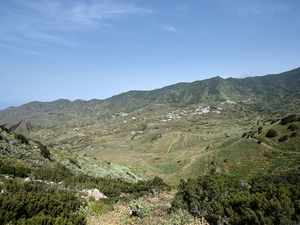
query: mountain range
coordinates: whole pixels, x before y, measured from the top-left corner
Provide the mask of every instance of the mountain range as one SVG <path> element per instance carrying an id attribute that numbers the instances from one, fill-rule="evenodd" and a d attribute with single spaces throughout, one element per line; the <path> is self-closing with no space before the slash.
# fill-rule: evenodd
<path id="1" fill-rule="evenodd" d="M 236 102 L 240 102 L 249 98 L 255 101 L 259 107 L 263 102 L 264 108 L 277 101 L 282 101 L 287 103 L 291 103 L 298 100 L 300 96 L 300 68 L 282 73 L 256 77 L 250 77 L 241 79 L 233 78 L 223 79 L 220 77 L 215 77 L 210 79 L 188 83 L 180 83 L 164 87 L 163 88 L 150 91 L 131 91 L 114 96 L 104 100 L 99 100 L 95 99 L 88 101 L 79 100 L 71 101 L 65 99 L 61 99 L 51 102 L 31 102 L 18 107 L 10 107 L 0 111 L 0 123 L 5 123 L 23 119 L 28 119 L 36 114 L 42 113 L 61 112 L 65 112 L 75 110 L 79 110 L 83 108 L 88 109 L 96 109 L 112 113 L 120 111 L 129 112 L 147 107 L 151 108 L 156 107 L 186 107 L 193 104 L 215 103 L 217 101 L 222 101 L 231 100 Z"/>

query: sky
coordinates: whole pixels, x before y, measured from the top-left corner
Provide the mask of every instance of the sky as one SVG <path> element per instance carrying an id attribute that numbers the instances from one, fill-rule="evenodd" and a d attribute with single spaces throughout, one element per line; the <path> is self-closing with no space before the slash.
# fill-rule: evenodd
<path id="1" fill-rule="evenodd" d="M 18 106 L 33 101 L 51 102 L 61 98 L 75 100 L 105 99 L 118 94 L 132 90 L 151 90 L 181 82 L 190 82 L 207 79 L 218 76 L 225 78 L 232 77 L 239 78 L 279 73 L 300 67 L 300 0 L 294 0 L 25 0 L 0 0 L 0 82 L 1 86 L 0 103 L 0 110 L 12 106 Z"/>

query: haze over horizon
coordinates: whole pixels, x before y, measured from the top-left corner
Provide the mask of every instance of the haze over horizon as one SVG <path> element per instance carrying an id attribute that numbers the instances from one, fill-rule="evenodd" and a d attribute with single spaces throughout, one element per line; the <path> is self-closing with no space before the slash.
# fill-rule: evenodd
<path id="1" fill-rule="evenodd" d="M 62 98 L 71 100 L 80 99 L 105 99 L 117 94 L 131 90 L 150 90 L 181 82 L 189 82 L 206 79 L 217 76 L 224 78 L 233 77 L 260 76 L 284 72 L 299 67 L 300 49 L 300 26 L 299 1 L 267 0 L 263 1 L 219 0 L 164 1 L 158 0 L 149 1 L 143 0 L 44 0 L 40 1 L 30 0 L 3 0 L 0 4 L 0 72 L 2 88 L 0 99 L 0 110 L 8 107 L 21 105 L 35 100 L 47 102 Z"/>

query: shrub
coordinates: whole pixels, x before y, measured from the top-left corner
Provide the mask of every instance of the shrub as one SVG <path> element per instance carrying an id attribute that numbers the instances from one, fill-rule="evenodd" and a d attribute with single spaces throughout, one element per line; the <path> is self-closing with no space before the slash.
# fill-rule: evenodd
<path id="1" fill-rule="evenodd" d="M 266 133 L 266 137 L 268 138 L 272 138 L 277 136 L 278 134 L 276 130 L 272 129 L 271 129 Z"/>
<path id="2" fill-rule="evenodd" d="M 290 138 L 293 138 L 298 136 L 299 135 L 295 132 L 293 132 L 290 136 Z"/>
<path id="3" fill-rule="evenodd" d="M 50 152 L 47 148 L 47 146 L 43 145 L 41 142 L 37 141 L 36 142 L 38 145 L 41 152 L 41 155 L 45 158 L 49 158 L 47 159 L 51 160 L 50 156 Z"/>
<path id="4" fill-rule="evenodd" d="M 279 142 L 283 142 L 287 140 L 288 140 L 289 136 L 287 135 L 285 135 L 279 138 Z"/>
<path id="5" fill-rule="evenodd" d="M 181 180 L 176 194 L 172 202 L 172 211 L 179 209 L 186 210 L 195 217 L 203 217 L 211 224 L 297 224 L 299 216 L 299 205 L 293 203 L 298 202 L 300 195 L 299 182 L 299 170 L 294 170 L 283 174 L 256 178 L 246 183 L 251 184 L 251 188 L 246 187 L 249 185 L 242 185 L 242 183 L 236 182 L 231 178 L 221 175 L 202 176 L 195 179 L 189 179 L 186 182 Z"/>
<path id="6" fill-rule="evenodd" d="M 15 133 L 14 136 L 17 140 L 19 140 L 21 144 L 28 144 L 29 142 L 29 141 L 24 135 Z"/>
<path id="7" fill-rule="evenodd" d="M 272 124 L 276 123 L 278 120 L 272 120 L 271 123 Z"/>
<path id="8" fill-rule="evenodd" d="M 1 125 L 0 124 L 0 129 L 8 133 L 10 133 L 9 128 L 8 130 L 5 126 Z"/>
<path id="9" fill-rule="evenodd" d="M 280 124 L 283 125 L 293 122 L 297 121 L 298 119 L 297 115 L 295 114 L 291 114 L 293 115 L 290 115 L 286 117 L 282 118 Z"/>
<path id="10" fill-rule="evenodd" d="M 296 124 L 293 124 L 289 125 L 287 129 L 290 129 L 292 131 L 298 130 L 299 128 Z"/>
<path id="11" fill-rule="evenodd" d="M 106 203 L 98 202 L 100 203 L 96 203 L 92 205 L 91 206 L 91 211 L 97 215 L 100 215 L 106 213 L 110 211 L 113 211 L 114 207 L 113 209 L 113 205 L 109 204 L 104 204 Z"/>
<path id="12" fill-rule="evenodd" d="M 31 185 L 33 190 L 33 191 L 26 191 L 22 184 L 12 181 L 9 185 L 14 187 L 14 191 L 7 190 L 6 195 L 0 195 L 0 224 L 68 224 L 81 225 L 86 224 L 85 216 L 77 212 L 77 211 L 81 205 L 80 199 L 76 196 L 72 194 L 60 193 L 46 193 L 46 190 L 38 192 L 34 192 L 36 183 L 26 183 L 26 185 Z"/>

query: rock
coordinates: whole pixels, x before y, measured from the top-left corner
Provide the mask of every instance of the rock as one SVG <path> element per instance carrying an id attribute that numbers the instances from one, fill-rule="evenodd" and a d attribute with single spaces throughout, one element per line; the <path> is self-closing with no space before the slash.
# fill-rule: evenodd
<path id="1" fill-rule="evenodd" d="M 107 196 L 106 196 L 97 189 L 95 188 L 93 189 L 87 190 L 88 197 L 94 197 L 96 201 L 97 200 L 98 202 L 98 200 L 103 198 L 107 198 Z"/>
<path id="2" fill-rule="evenodd" d="M 32 180 L 28 177 L 23 180 L 26 182 L 30 182 Z"/>

